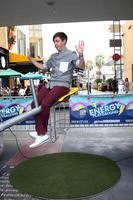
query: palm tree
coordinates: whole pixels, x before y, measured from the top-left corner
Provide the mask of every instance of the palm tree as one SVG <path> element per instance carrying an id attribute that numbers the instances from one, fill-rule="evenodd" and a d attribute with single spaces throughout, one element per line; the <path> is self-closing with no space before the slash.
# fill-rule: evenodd
<path id="1" fill-rule="evenodd" d="M 90 72 L 93 68 L 93 64 L 92 60 L 87 60 L 85 66 L 88 71 L 89 68 Z"/>
<path id="2" fill-rule="evenodd" d="M 97 55 L 95 59 L 96 66 L 97 66 L 99 70 L 100 70 L 102 66 L 105 62 L 104 61 L 104 56 L 102 55 Z"/>
<path id="3" fill-rule="evenodd" d="M 95 63 L 98 68 L 99 71 L 97 75 L 99 79 L 101 76 L 101 70 L 102 66 L 105 62 L 104 61 L 104 56 L 102 55 L 97 55 L 95 59 Z"/>
<path id="4" fill-rule="evenodd" d="M 87 73 L 87 85 L 89 85 L 90 81 L 90 73 L 89 73 L 93 68 L 93 64 L 92 60 L 87 60 L 85 66 Z M 89 95 L 89 91 L 88 89 L 88 93 Z"/>

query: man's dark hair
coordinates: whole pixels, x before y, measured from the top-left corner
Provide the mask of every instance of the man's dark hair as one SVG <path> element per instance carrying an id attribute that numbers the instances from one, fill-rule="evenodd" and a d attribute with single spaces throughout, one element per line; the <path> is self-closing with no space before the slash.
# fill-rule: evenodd
<path id="1" fill-rule="evenodd" d="M 67 35 L 63 32 L 59 32 L 55 33 L 53 37 L 53 42 L 55 38 L 58 37 L 63 41 L 66 40 L 66 43 L 68 38 Z"/>

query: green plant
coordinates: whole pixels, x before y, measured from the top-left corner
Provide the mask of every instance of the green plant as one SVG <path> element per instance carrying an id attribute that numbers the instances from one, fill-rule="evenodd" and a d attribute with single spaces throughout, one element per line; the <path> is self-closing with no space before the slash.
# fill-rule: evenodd
<path id="1" fill-rule="evenodd" d="M 97 83 L 102 83 L 102 79 L 99 78 L 95 80 L 96 83 L 99 84 Z"/>
<path id="2" fill-rule="evenodd" d="M 106 80 L 107 85 L 108 84 L 111 84 L 112 80 L 114 79 L 110 78 Z"/>

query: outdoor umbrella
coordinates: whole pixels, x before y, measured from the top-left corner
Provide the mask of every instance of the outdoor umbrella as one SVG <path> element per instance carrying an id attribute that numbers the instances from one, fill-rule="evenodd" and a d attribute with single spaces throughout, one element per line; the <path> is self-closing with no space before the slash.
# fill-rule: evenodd
<path id="1" fill-rule="evenodd" d="M 1 79 L 3 77 L 18 77 L 22 76 L 22 73 L 16 71 L 9 68 L 6 70 L 2 70 L 0 71 L 0 75 Z"/>
<path id="2" fill-rule="evenodd" d="M 21 76 L 20 80 L 26 80 L 33 79 L 35 80 L 40 79 L 38 80 L 44 79 L 44 75 L 40 74 L 35 74 L 30 72 L 26 74 Z M 46 77 L 45 76 L 45 78 L 46 78 Z"/>

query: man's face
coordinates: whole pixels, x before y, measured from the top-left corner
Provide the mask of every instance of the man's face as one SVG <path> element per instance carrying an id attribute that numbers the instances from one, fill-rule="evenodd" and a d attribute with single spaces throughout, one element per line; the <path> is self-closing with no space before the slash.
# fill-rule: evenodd
<path id="1" fill-rule="evenodd" d="M 55 37 L 54 41 L 53 41 L 56 49 L 59 51 L 63 50 L 65 46 L 66 42 L 66 40 L 64 40 L 62 41 L 60 37 Z"/>

